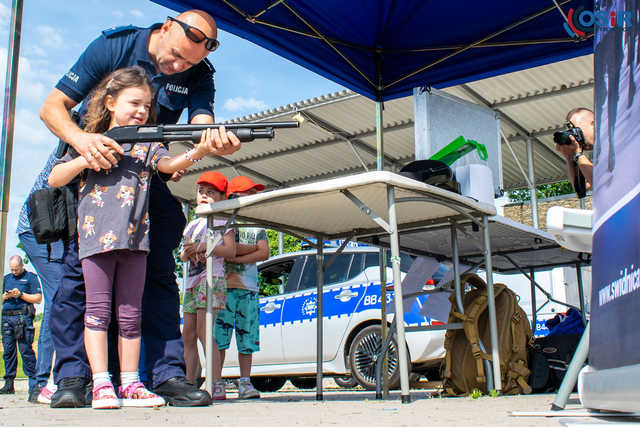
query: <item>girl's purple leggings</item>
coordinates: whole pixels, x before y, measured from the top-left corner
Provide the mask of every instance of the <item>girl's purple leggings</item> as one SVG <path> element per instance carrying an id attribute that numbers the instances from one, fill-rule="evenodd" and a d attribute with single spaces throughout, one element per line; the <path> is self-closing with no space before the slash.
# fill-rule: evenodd
<path id="1" fill-rule="evenodd" d="M 127 250 L 117 250 L 90 256 L 81 260 L 86 290 L 86 309 L 84 321 L 86 327 L 91 330 L 102 331 L 107 331 L 111 318 L 112 296 L 114 294 L 115 302 L 116 317 L 119 327 L 119 336 L 130 339 L 141 337 L 141 306 L 145 280 L 147 255 L 143 252 L 135 252 Z"/>

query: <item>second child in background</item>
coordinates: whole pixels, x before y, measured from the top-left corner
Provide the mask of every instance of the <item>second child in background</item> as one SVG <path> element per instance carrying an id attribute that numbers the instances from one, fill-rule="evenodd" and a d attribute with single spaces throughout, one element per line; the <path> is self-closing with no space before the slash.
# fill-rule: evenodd
<path id="1" fill-rule="evenodd" d="M 225 309 L 219 312 L 215 323 L 214 332 L 215 340 L 220 351 L 220 358 L 221 362 L 214 377 L 219 377 L 225 357 L 225 352 L 229 347 L 232 334 L 235 330 L 240 370 L 240 377 L 238 381 L 238 395 L 239 399 L 259 398 L 260 394 L 250 382 L 250 377 L 252 362 L 252 354 L 260 350 L 259 333 L 259 312 L 258 277 L 257 262 L 268 259 L 269 255 L 269 246 L 265 229 L 254 227 L 239 227 L 237 231 L 237 254 L 232 257 L 226 257 L 227 298 Z M 264 189 L 264 185 L 255 183 L 249 178 L 245 176 L 236 176 L 229 181 L 228 191 L 229 195 L 243 196 L 255 194 Z M 213 400 L 225 399 L 225 390 L 223 382 L 217 382 L 214 387 Z"/>
<path id="2" fill-rule="evenodd" d="M 122 406 L 153 406 L 164 405 L 164 399 L 148 390 L 139 380 L 138 369 L 141 335 L 141 307 L 146 271 L 146 258 L 149 251 L 149 178 L 152 173 L 161 172 L 168 174 L 190 167 L 206 155 L 215 152 L 211 129 L 204 131 L 201 140 L 193 149 L 172 158 L 162 143 L 144 144 L 123 144 L 124 153 L 115 167 L 108 170 L 94 171 L 85 157 L 70 152 L 52 169 L 48 182 L 53 188 L 66 185 L 78 178 L 78 235 L 79 252 L 86 289 L 86 311 L 84 317 L 84 342 L 93 377 L 92 407 L 96 409 L 115 408 Z M 84 131 L 102 133 L 116 126 L 140 125 L 155 121 L 152 86 L 143 68 L 135 66 L 114 71 L 102 80 L 90 95 L 83 121 Z M 107 367 L 107 331 L 111 319 L 112 295 L 115 299 L 116 317 L 118 321 L 118 349 L 121 373 L 121 385 L 116 395 Z"/>
<path id="3" fill-rule="evenodd" d="M 187 380 L 193 384 L 198 385 L 198 377 L 199 370 L 197 342 L 199 338 L 204 348 L 205 342 L 207 294 L 206 264 L 205 260 L 207 222 L 207 218 L 197 218 L 188 223 L 184 232 L 183 248 L 180 255 L 182 261 L 188 261 L 187 267 L 187 280 L 183 300 L 184 325 L 183 330 L 184 352 L 186 367 Z M 224 309 L 226 293 L 224 259 L 235 254 L 235 231 L 231 229 L 225 232 L 223 238 L 213 252 L 213 296 L 214 322 L 217 310 Z M 227 178 L 219 172 L 209 171 L 204 173 L 197 179 L 196 200 L 198 205 L 218 202 L 226 199 L 227 185 Z M 214 366 L 219 365 L 218 352 L 214 342 Z M 227 221 L 214 219 L 214 226 L 224 225 Z"/>

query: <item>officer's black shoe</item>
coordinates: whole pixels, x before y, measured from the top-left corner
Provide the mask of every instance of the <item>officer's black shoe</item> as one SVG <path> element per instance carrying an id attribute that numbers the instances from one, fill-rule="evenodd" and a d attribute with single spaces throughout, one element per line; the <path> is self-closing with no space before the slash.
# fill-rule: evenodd
<path id="1" fill-rule="evenodd" d="M 12 378 L 7 378 L 6 377 L 4 386 L 0 389 L 0 394 L 13 394 L 15 393 L 14 386 L 14 379 Z"/>
<path id="2" fill-rule="evenodd" d="M 161 384 L 153 390 L 153 392 L 163 397 L 169 405 L 185 407 L 202 406 L 206 406 L 211 404 L 211 397 L 207 391 L 201 390 L 186 381 L 186 378 L 178 376 L 169 379 Z"/>
<path id="3" fill-rule="evenodd" d="M 68 377 L 60 380 L 58 384 L 58 390 L 52 395 L 50 406 L 52 408 L 79 408 L 87 406 L 91 404 L 90 380 L 80 377 Z"/>
<path id="4" fill-rule="evenodd" d="M 29 390 L 28 397 L 28 402 L 33 403 L 38 403 L 38 400 L 37 400 L 43 386 L 39 385 L 35 385 L 34 387 Z"/>

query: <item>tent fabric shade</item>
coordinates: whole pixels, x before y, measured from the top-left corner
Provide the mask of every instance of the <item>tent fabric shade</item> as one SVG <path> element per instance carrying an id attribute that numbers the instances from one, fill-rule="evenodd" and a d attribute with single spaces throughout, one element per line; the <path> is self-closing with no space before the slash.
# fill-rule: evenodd
<path id="1" fill-rule="evenodd" d="M 326 0 L 321 2 L 296 0 L 273 1 L 257 0 L 153 0 L 158 3 L 178 11 L 194 8 L 205 10 L 213 15 L 221 28 L 264 47 L 283 57 L 372 99 L 388 100 L 409 95 L 415 86 L 442 88 L 588 54 L 593 51 L 592 39 L 572 39 L 564 28 L 565 19 L 553 2 L 545 0 L 518 2 L 499 0 L 483 2 L 442 2 L 419 0 L 381 0 L 374 2 L 370 0 Z M 582 0 L 558 1 L 563 10 L 583 8 L 592 9 L 592 2 Z"/>

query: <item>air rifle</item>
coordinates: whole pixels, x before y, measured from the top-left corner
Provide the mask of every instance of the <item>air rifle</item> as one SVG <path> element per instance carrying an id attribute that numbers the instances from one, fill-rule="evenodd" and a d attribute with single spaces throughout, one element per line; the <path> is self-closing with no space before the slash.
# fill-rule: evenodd
<path id="1" fill-rule="evenodd" d="M 210 128 L 218 128 L 223 125 L 226 130 L 235 134 L 241 142 L 249 142 L 259 138 L 268 139 L 272 139 L 275 135 L 275 129 L 286 128 L 296 128 L 301 125 L 298 121 L 283 122 L 245 123 L 213 124 L 186 124 L 164 125 L 132 125 L 119 127 L 115 127 L 107 131 L 104 135 L 115 140 L 116 142 L 121 143 L 160 142 L 191 141 L 195 143 L 199 142 L 203 131 Z"/>
<path id="2" fill-rule="evenodd" d="M 188 141 L 195 143 L 199 142 L 203 131 L 210 128 L 218 128 L 223 125 L 226 130 L 234 133 L 241 142 L 248 142 L 258 139 L 272 139 L 275 135 L 275 129 L 286 128 L 297 128 L 301 125 L 299 121 L 281 122 L 245 123 L 211 124 L 184 124 L 162 125 L 133 125 L 114 127 L 103 134 L 121 144 L 127 144 L 161 142 Z M 68 144 L 60 140 L 56 155 L 59 159 L 67 152 Z"/>

